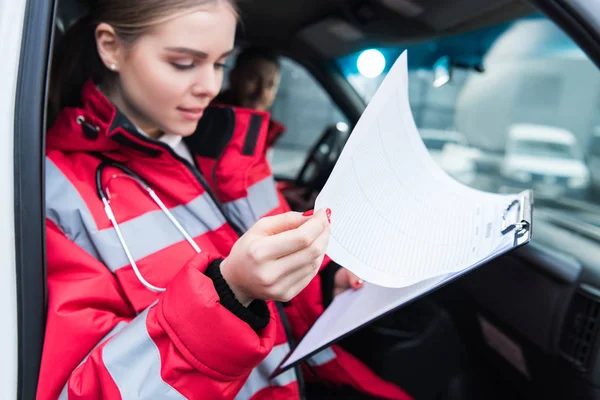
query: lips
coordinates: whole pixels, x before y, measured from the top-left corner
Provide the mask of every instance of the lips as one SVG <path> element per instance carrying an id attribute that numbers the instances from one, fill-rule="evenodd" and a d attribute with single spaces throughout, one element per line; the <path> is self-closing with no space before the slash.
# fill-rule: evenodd
<path id="1" fill-rule="evenodd" d="M 202 117 L 204 110 L 204 108 L 189 108 L 179 107 L 177 108 L 185 119 L 192 120 L 198 120 Z"/>

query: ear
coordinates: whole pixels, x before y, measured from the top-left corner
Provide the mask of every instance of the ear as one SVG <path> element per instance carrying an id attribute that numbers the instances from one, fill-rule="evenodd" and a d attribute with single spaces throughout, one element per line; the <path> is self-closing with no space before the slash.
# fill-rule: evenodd
<path id="1" fill-rule="evenodd" d="M 122 43 L 115 31 L 113 27 L 105 23 L 100 23 L 95 31 L 95 36 L 98 54 L 106 67 L 111 70 L 117 72 L 119 69 L 123 54 L 124 51 Z"/>

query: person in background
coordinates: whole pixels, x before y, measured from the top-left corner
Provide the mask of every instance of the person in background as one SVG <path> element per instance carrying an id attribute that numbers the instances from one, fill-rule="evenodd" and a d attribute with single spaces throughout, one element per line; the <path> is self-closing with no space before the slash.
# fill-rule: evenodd
<path id="1" fill-rule="evenodd" d="M 273 118 L 270 111 L 277 95 L 281 78 L 281 65 L 278 53 L 271 49 L 258 46 L 244 48 L 238 55 L 234 65 L 229 74 L 229 86 L 214 100 L 215 104 L 249 109 L 269 114 L 269 120 L 266 143 L 264 153 L 269 165 L 273 162 L 274 145 L 286 131 L 286 127 L 280 122 Z M 313 207 L 314 199 L 306 200 L 303 195 L 304 189 L 298 188 L 286 181 L 281 181 L 276 183 L 278 189 L 289 203 L 297 210 L 305 210 Z"/>
<path id="2" fill-rule="evenodd" d="M 229 87 L 215 99 L 214 103 L 256 110 L 262 112 L 269 112 L 276 98 L 281 78 L 281 66 L 278 54 L 273 50 L 263 47 L 248 47 L 239 53 L 236 59 L 235 64 L 229 74 Z M 273 146 L 286 130 L 283 124 L 270 117 L 265 150 L 270 161 Z"/>
<path id="3" fill-rule="evenodd" d="M 216 97 L 213 103 L 217 105 L 248 109 L 268 114 L 269 120 L 265 150 L 266 159 L 270 162 L 274 144 L 285 131 L 285 126 L 271 117 L 270 110 L 276 98 L 281 80 L 281 66 L 279 54 L 271 49 L 259 46 L 245 47 L 237 56 L 234 64 L 229 74 L 229 86 Z M 336 284 L 336 280 L 340 282 L 357 279 L 355 275 L 344 269 L 334 262 L 330 262 L 328 267 L 321 274 L 324 304 L 328 305 L 336 294 L 348 286 Z M 306 201 L 292 191 L 287 190 L 287 196 L 282 195 L 287 186 L 287 182 L 278 182 L 277 187 L 280 193 L 281 202 L 291 202 L 303 210 L 312 207 L 312 201 Z M 350 287 L 362 287 L 361 281 L 356 285 Z"/>

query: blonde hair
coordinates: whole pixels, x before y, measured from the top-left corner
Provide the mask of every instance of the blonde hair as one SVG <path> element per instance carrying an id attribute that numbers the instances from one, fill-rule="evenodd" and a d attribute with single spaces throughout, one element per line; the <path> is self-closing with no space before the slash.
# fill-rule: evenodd
<path id="1" fill-rule="evenodd" d="M 239 20 L 239 14 L 235 0 L 92 0 L 88 14 L 69 28 L 57 47 L 52 67 L 49 97 L 49 116 L 48 121 L 50 125 L 61 108 L 79 105 L 81 91 L 85 82 L 91 77 L 97 83 L 105 82 L 114 75 L 104 66 L 97 52 L 95 40 L 95 29 L 101 23 L 107 23 L 112 27 L 119 38 L 126 44 L 130 44 L 157 25 L 187 13 L 206 8 L 212 5 L 227 4 Z"/>
<path id="2" fill-rule="evenodd" d="M 208 6 L 220 3 L 224 3 L 230 6 L 235 15 L 239 18 L 235 0 L 95 0 L 95 4 L 90 13 L 96 25 L 101 22 L 111 25 L 119 37 L 126 42 L 131 42 L 155 26 L 184 14 L 200 9 L 204 9 Z"/>

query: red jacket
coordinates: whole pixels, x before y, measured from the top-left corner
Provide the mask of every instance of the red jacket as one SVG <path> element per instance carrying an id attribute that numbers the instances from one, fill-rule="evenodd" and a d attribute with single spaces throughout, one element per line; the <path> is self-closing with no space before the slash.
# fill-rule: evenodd
<path id="1" fill-rule="evenodd" d="M 271 118 L 269 122 L 267 130 L 266 149 L 272 148 L 277 140 L 286 132 L 286 127 L 279 122 Z"/>
<path id="2" fill-rule="evenodd" d="M 264 147 L 264 152 L 272 148 L 277 140 L 286 132 L 286 128 L 284 125 L 272 118 L 270 118 L 267 126 L 266 143 Z M 216 106 L 225 107 L 231 107 L 238 108 L 237 105 L 238 102 L 234 100 L 235 97 L 230 91 L 226 90 L 218 95 L 213 101 L 212 105 Z"/>
<path id="3" fill-rule="evenodd" d="M 177 157 L 167 145 L 146 138 L 89 82 L 82 92 L 83 107 L 64 109 L 47 135 L 46 188 L 49 309 L 38 393 L 38 399 L 122 399 L 145 398 L 178 399 L 294 399 L 298 397 L 297 378 L 293 369 L 269 381 L 268 376 L 290 349 L 276 306 L 269 302 L 270 323 L 257 332 L 223 305 L 213 281 L 204 273 L 211 262 L 227 256 L 238 235 L 232 225 L 244 230 L 261 217 L 288 210 L 276 190 L 263 152 L 268 115 L 239 109 L 215 108 L 207 111 L 196 133 L 186 140 L 199 167 L 226 214 L 221 212 L 194 167 Z M 137 173 L 150 185 L 203 251 L 197 254 L 146 193 L 130 179 L 117 179 L 124 174 L 110 166 L 103 174 L 102 185 L 107 187 L 119 226 L 143 277 L 155 286 L 166 287 L 166 292 L 158 294 L 146 289 L 135 276 L 97 194 L 95 176 L 101 158 L 113 159 Z M 364 392 L 387 399 L 410 399 L 401 389 L 376 377 L 370 370 L 346 352 L 334 346 L 310 360 L 322 379 L 352 386 Z M 302 336 L 322 311 L 319 276 L 284 309 L 296 338 Z"/>

